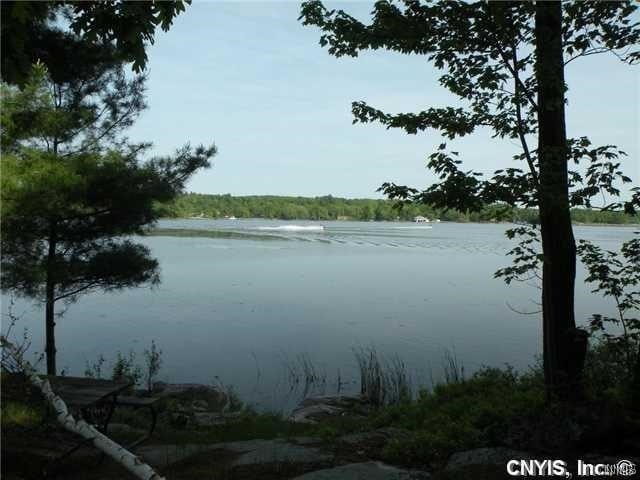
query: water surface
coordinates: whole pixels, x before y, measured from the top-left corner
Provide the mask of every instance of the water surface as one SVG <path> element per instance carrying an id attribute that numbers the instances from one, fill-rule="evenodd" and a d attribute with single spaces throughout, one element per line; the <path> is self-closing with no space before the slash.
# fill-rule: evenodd
<path id="1" fill-rule="evenodd" d="M 117 351 L 141 353 L 153 338 L 163 351 L 162 379 L 179 382 L 220 382 L 234 385 L 243 398 L 263 408 L 286 408 L 293 401 L 288 396 L 287 371 L 297 356 L 304 353 L 331 382 L 340 377 L 346 390 L 357 388 L 353 347 L 374 346 L 381 352 L 400 354 L 418 383 L 440 376 L 444 350 L 453 348 L 468 372 L 484 365 L 526 367 L 540 351 L 541 329 L 539 315 L 522 315 L 515 311 L 536 311 L 540 293 L 535 286 L 516 283 L 508 287 L 492 273 L 511 261 L 504 255 L 515 244 L 503 236 L 509 225 L 438 223 L 430 225 L 394 222 L 293 222 L 258 220 L 177 220 L 159 222 L 160 229 L 214 230 L 225 233 L 214 238 L 199 236 L 152 236 L 140 238 L 160 260 L 163 283 L 156 289 L 134 289 L 118 293 L 85 295 L 68 309 L 57 325 L 58 365 L 70 374 L 82 374 L 85 365 L 103 354 L 110 363 Z M 584 271 L 579 269 L 576 299 L 577 320 L 584 324 L 592 313 L 613 313 L 612 303 L 593 294 L 582 282 Z M 576 237 L 590 239 L 612 250 L 633 236 L 633 227 L 575 227 Z M 43 309 L 20 301 L 14 310 L 24 314 L 22 325 L 29 327 L 35 349 L 43 350 Z"/>

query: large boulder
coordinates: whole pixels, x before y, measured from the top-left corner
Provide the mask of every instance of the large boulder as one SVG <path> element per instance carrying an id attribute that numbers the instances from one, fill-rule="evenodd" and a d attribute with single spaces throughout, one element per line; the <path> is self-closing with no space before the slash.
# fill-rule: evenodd
<path id="1" fill-rule="evenodd" d="M 208 426 L 224 424 L 238 415 L 226 412 L 230 404 L 229 397 L 221 388 L 215 386 L 191 383 L 171 384 L 159 382 L 154 385 L 154 395 L 161 398 L 161 409 L 164 416 L 173 427 L 180 428 L 185 428 L 192 425 L 199 426 Z"/>
<path id="2" fill-rule="evenodd" d="M 229 402 L 229 398 L 226 392 L 217 386 L 191 383 L 187 383 L 173 384 L 161 382 L 154 383 L 154 396 L 158 396 L 162 398 L 176 400 L 186 405 L 192 410 L 209 411 L 221 411 L 226 407 Z"/>

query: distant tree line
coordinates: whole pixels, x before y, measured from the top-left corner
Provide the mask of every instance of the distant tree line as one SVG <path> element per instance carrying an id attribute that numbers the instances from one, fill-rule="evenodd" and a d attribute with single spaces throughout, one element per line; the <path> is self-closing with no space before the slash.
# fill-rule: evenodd
<path id="1" fill-rule="evenodd" d="M 169 218 L 187 218 L 191 217 L 220 218 L 227 216 L 234 216 L 238 218 L 259 218 L 293 220 L 344 220 L 375 221 L 412 220 L 417 216 L 446 221 L 469 222 L 490 222 L 509 221 L 534 223 L 538 221 L 538 210 L 517 208 L 501 204 L 487 205 L 479 211 L 470 211 L 464 212 L 452 209 L 444 210 L 424 204 L 409 204 L 399 207 L 397 202 L 379 199 L 348 199 L 330 196 L 313 197 L 263 196 L 246 196 L 216 195 L 189 193 L 179 196 L 174 202 L 157 205 L 161 217 Z M 619 212 L 603 211 L 592 209 L 572 209 L 573 222 L 584 223 L 629 224 L 640 223 L 640 217 Z"/>

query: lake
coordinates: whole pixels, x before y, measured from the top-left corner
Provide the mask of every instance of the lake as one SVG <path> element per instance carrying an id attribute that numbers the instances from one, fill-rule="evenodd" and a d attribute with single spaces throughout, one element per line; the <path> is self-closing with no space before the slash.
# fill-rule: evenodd
<path id="1" fill-rule="evenodd" d="M 163 351 L 162 380 L 177 382 L 218 382 L 233 385 L 242 399 L 262 409 L 288 409 L 302 392 L 290 392 L 292 371 L 299 371 L 301 362 L 310 361 L 327 383 L 317 389 L 331 393 L 340 378 L 342 392 L 358 389 L 354 348 L 373 347 L 383 354 L 401 356 L 416 384 L 425 384 L 441 375 L 444 352 L 453 350 L 468 373 L 483 365 L 500 366 L 507 363 L 524 370 L 541 351 L 541 325 L 539 315 L 523 315 L 515 311 L 536 311 L 539 292 L 535 286 L 518 283 L 508 286 L 492 276 L 495 270 L 511 262 L 504 254 L 515 244 L 504 236 L 507 224 L 478 224 L 434 223 L 430 225 L 398 222 L 321 222 L 262 220 L 189 220 L 160 221 L 158 227 L 220 231 L 222 238 L 163 236 L 141 237 L 161 263 L 162 283 L 157 289 L 132 289 L 118 293 L 86 295 L 70 306 L 57 325 L 58 365 L 70 375 L 81 375 L 87 362 L 91 363 L 103 354 L 109 366 L 118 351 L 134 351 L 142 363 L 142 351 L 154 340 Z M 583 282 L 585 272 L 579 267 L 576 297 L 577 321 L 584 325 L 592 313 L 614 313 L 612 303 L 592 293 Z M 622 242 L 633 237 L 633 227 L 576 226 L 575 237 L 589 239 L 609 249 L 617 249 Z M 14 310 L 23 316 L 19 326 L 28 326 L 35 350 L 43 350 L 43 308 L 19 301 Z M 8 303 L 5 295 L 2 312 L 6 314 Z"/>

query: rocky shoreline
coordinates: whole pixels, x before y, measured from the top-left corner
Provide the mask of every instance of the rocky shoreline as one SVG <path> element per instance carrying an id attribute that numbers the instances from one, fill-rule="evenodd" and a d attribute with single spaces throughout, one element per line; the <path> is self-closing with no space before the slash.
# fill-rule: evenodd
<path id="1" fill-rule="evenodd" d="M 235 405 L 231 395 L 217 387 L 198 384 L 156 384 L 153 394 L 159 399 L 159 423 L 162 431 L 134 452 L 168 479 L 177 480 L 212 478 L 223 480 L 275 479 L 309 480 L 407 480 L 481 478 L 507 478 L 506 465 L 510 460 L 549 459 L 550 452 L 532 452 L 505 447 L 488 447 L 457 451 L 440 463 L 419 464 L 390 461 L 384 453 L 386 447 L 391 444 L 405 445 L 414 433 L 403 428 L 389 427 L 376 428 L 366 420 L 376 411 L 364 396 L 320 396 L 305 398 L 287 417 L 278 420 L 292 427 L 287 433 L 246 435 L 238 440 L 211 441 L 202 436 L 224 430 L 231 433 L 246 427 L 247 422 L 257 422 L 261 417 Z M 48 431 L 46 439 L 28 434 L 23 441 L 3 445 L 3 462 L 10 458 L 20 458 L 33 465 L 47 461 L 72 444 L 74 439 L 59 431 L 52 437 Z M 117 441 L 138 436 L 145 421 L 139 411 L 128 417 L 116 418 L 109 426 L 108 435 Z M 78 467 L 77 472 L 65 471 L 64 478 L 71 480 L 129 478 L 114 464 L 107 462 L 98 469 Z M 94 450 L 86 448 L 74 455 L 74 462 L 87 462 L 90 466 L 98 455 Z M 359 422 L 360 427 L 348 433 L 330 428 L 338 422 Z M 615 458 L 591 454 L 582 459 L 595 463 L 616 463 Z M 6 479 L 27 480 L 38 476 L 8 474 Z M 576 465 L 575 458 L 567 458 L 567 465 Z M 628 458 L 637 465 L 640 459 Z M 139 395 L 149 395 L 145 392 L 133 392 Z"/>

